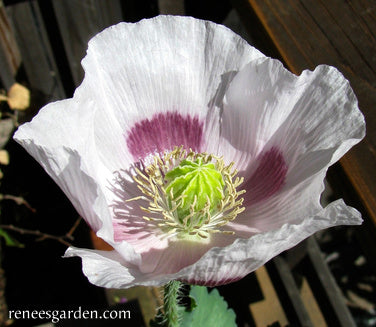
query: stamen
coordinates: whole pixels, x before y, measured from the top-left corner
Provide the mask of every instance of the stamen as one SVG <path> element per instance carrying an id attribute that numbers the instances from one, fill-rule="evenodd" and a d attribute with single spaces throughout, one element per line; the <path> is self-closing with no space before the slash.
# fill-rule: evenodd
<path id="1" fill-rule="evenodd" d="M 174 236 L 183 238 L 187 236 L 197 236 L 205 240 L 213 233 L 235 234 L 231 231 L 223 231 L 222 226 L 235 219 L 237 215 L 244 211 L 243 200 L 240 196 L 244 194 L 245 190 L 237 191 L 237 187 L 243 182 L 243 178 L 236 177 L 237 171 L 233 169 L 234 163 L 225 166 L 223 157 L 217 157 L 211 154 L 203 153 L 196 153 L 191 150 L 187 151 L 181 146 L 166 154 L 162 157 L 158 156 L 154 157 L 151 165 L 142 170 L 135 168 L 136 174 L 133 178 L 142 194 L 126 201 L 143 200 L 148 202 L 148 206 L 140 206 L 141 210 L 151 215 L 142 217 L 147 221 L 154 221 L 168 237 Z"/>

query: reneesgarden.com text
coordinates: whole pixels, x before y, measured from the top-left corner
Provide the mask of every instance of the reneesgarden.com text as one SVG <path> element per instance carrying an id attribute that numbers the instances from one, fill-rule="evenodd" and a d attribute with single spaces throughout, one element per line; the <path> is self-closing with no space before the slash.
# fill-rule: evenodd
<path id="1" fill-rule="evenodd" d="M 131 314 L 130 310 L 107 310 L 103 311 L 95 310 L 87 310 L 80 307 L 75 310 L 9 310 L 9 319 L 20 320 L 20 319 L 43 320 L 47 320 L 53 323 L 57 323 L 62 320 L 71 320 L 69 319 L 79 320 L 83 319 L 84 320 L 96 319 L 111 320 L 119 319 L 127 320 L 131 319 Z"/>

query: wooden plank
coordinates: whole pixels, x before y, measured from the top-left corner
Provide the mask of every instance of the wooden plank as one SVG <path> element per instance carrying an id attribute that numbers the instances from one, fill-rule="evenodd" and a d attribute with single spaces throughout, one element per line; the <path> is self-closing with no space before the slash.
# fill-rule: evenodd
<path id="1" fill-rule="evenodd" d="M 274 289 L 272 281 L 264 265 L 255 271 L 264 299 L 261 301 L 256 302 L 249 305 L 250 310 L 256 326 L 267 326 L 271 325 L 277 321 L 282 326 L 286 326 L 288 323 L 287 319 L 277 295 L 276 290 Z"/>
<path id="2" fill-rule="evenodd" d="M 363 23 L 357 12 L 350 7 L 347 1 L 339 0 L 324 1 L 324 0 L 317 1 L 311 0 L 300 0 L 301 7 L 305 8 L 308 14 L 315 18 L 315 21 L 325 33 L 323 36 L 329 40 L 333 47 L 339 53 L 339 59 L 336 60 L 335 64 L 340 64 L 360 76 L 373 86 L 376 86 L 376 63 L 370 55 L 376 51 L 376 39 L 371 36 L 368 29 Z M 311 54 L 311 57 L 315 58 L 319 57 Z M 307 53 L 307 48 L 303 50 Z M 327 56 L 322 58 L 327 60 Z"/>
<path id="3" fill-rule="evenodd" d="M 306 308 L 313 325 L 317 327 L 326 327 L 327 325 L 325 321 L 325 319 L 315 298 L 311 287 L 308 282 L 306 278 L 303 278 L 301 282 L 300 290 L 300 294 L 302 301 L 304 304 Z M 304 323 L 301 325 L 305 327 Z"/>
<path id="4" fill-rule="evenodd" d="M 256 14 L 281 55 L 288 68 L 294 73 L 299 74 L 305 69 L 312 69 L 319 64 L 327 64 L 335 66 L 341 71 L 350 82 L 359 100 L 359 107 L 365 116 L 367 124 L 367 137 L 353 149 L 340 161 L 347 176 L 353 185 L 362 204 L 366 210 L 363 214 L 371 219 L 376 227 L 376 174 L 374 173 L 376 166 L 376 123 L 375 119 L 376 97 L 376 8 L 375 2 L 368 0 L 355 0 L 351 1 L 337 0 L 326 1 L 322 0 L 244 0 Z"/>
<path id="5" fill-rule="evenodd" d="M 24 66 L 31 90 L 37 90 L 45 95 L 45 101 L 47 102 L 63 98 L 66 96 L 60 80 L 59 74 L 49 42 L 39 8 L 37 1 L 30 1 L 6 7 L 6 10 L 12 25 L 19 48 L 21 53 Z"/>
<path id="6" fill-rule="evenodd" d="M 372 0 L 365 0 L 363 1 L 353 1 L 349 2 L 349 6 L 353 9 L 352 10 L 358 13 L 368 30 L 370 35 L 374 38 L 376 37 L 376 30 L 375 9 L 375 2 Z"/>
<path id="7" fill-rule="evenodd" d="M 269 272 L 271 270 L 276 270 L 278 277 L 271 275 L 273 282 L 276 287 L 278 296 L 284 294 L 288 295 L 284 298 L 280 298 L 283 307 L 285 311 L 290 324 L 308 327 L 313 327 L 314 325 L 311 320 L 304 304 L 301 297 L 300 292 L 296 284 L 289 266 L 288 265 L 285 260 L 282 256 L 277 256 L 270 262 L 266 266 Z M 287 306 L 291 306 L 293 310 L 288 310 Z M 283 290 L 279 292 L 279 288 L 283 288 Z M 277 283 L 280 285 L 275 285 Z"/>
<path id="8" fill-rule="evenodd" d="M 184 15 L 185 13 L 185 7 L 184 0 L 158 0 L 158 4 L 159 12 L 162 15 Z"/>
<path id="9" fill-rule="evenodd" d="M 327 294 L 328 299 L 336 317 L 338 321 L 333 324 L 328 323 L 329 326 L 342 326 L 355 327 L 356 325 L 354 320 L 345 304 L 344 297 L 341 292 L 325 261 L 317 243 L 313 237 L 306 240 L 307 249 L 307 253 L 316 273 L 314 274 L 319 280 L 324 290 Z"/>
<path id="10" fill-rule="evenodd" d="M 376 74 L 376 61 L 373 55 L 376 50 L 375 36 L 369 26 L 365 23 L 364 18 L 370 18 L 366 11 L 359 12 L 351 6 L 352 2 L 355 5 L 361 1 L 347 1 L 344 5 L 343 1 L 337 0 L 331 0 L 333 1 L 329 7 L 327 2 L 321 1 L 337 25 L 342 27 L 341 32 L 346 36 L 359 56 L 359 62 L 361 71 L 361 75 L 366 76 L 366 71 L 370 78 L 366 80 L 374 86 L 376 86 L 376 82 L 375 78 Z M 369 2 L 367 8 L 373 10 L 375 15 L 375 3 Z M 339 44 L 341 40 L 337 40 L 337 44 Z M 353 58 L 352 56 L 351 61 L 352 64 Z"/>
<path id="11" fill-rule="evenodd" d="M 11 28 L 10 23 L 6 15 L 5 8 L 0 4 L 0 60 L 1 64 L 0 77 L 1 82 L 4 88 L 8 90 L 15 82 L 15 76 L 20 66 L 21 62 L 21 58 L 19 50 Z"/>
<path id="12" fill-rule="evenodd" d="M 81 64 L 81 60 L 85 57 L 88 42 L 93 36 L 107 27 L 122 21 L 121 3 L 117 0 L 84 0 L 80 1 L 72 0 L 53 0 L 53 5 L 64 44 L 65 49 L 71 70 L 75 85 L 78 86 L 82 81 L 84 74 Z"/>

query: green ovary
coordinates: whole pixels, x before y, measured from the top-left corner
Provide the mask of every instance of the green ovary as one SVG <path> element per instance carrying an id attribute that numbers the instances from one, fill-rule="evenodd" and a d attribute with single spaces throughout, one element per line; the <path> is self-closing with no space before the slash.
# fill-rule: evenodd
<path id="1" fill-rule="evenodd" d="M 194 161 L 186 160 L 182 160 L 180 164 L 165 175 L 166 184 L 165 189 L 171 205 L 179 205 L 176 211 L 180 222 L 183 222 L 184 218 L 193 213 L 208 212 L 211 214 L 216 210 L 224 196 L 223 193 L 224 183 L 222 175 L 216 168 L 213 163 L 204 163 L 201 157 Z M 197 220 L 197 215 L 194 219 L 194 225 L 200 225 L 204 222 L 206 214 L 203 214 L 201 219 Z"/>

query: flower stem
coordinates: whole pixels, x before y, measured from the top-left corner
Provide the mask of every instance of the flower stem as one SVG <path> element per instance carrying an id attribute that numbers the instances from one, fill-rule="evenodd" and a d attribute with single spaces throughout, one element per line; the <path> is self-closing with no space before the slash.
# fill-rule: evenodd
<path id="1" fill-rule="evenodd" d="M 167 327 L 179 327 L 180 324 L 179 319 L 179 307 L 178 302 L 179 290 L 182 282 L 176 281 L 171 281 L 165 285 L 164 290 L 164 319 Z"/>

